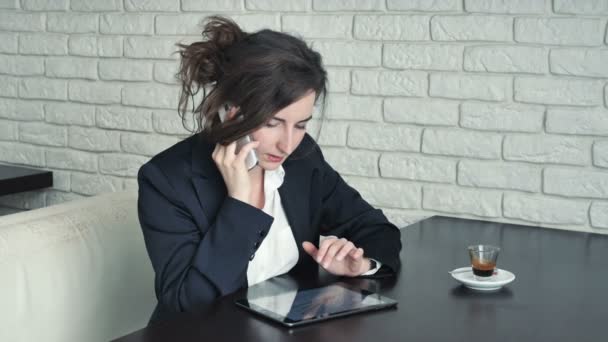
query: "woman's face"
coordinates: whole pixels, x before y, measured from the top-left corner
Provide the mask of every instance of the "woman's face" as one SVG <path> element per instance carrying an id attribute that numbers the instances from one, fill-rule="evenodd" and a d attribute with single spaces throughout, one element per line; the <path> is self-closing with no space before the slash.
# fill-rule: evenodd
<path id="1" fill-rule="evenodd" d="M 251 134 L 252 139 L 259 142 L 256 152 L 259 160 L 259 166 L 265 170 L 273 170 L 279 167 L 291 153 L 295 150 L 302 140 L 306 132 L 306 124 L 312 117 L 312 113 L 315 100 L 315 92 L 311 91 L 305 96 L 276 113 L 266 124 L 252 133 Z"/>

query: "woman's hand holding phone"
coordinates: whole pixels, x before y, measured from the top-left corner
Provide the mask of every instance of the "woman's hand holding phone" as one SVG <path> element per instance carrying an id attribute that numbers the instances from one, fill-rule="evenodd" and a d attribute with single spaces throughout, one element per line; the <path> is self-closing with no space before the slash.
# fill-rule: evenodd
<path id="1" fill-rule="evenodd" d="M 215 148 L 212 154 L 213 159 L 224 179 L 227 189 L 228 196 L 232 197 L 246 203 L 253 204 L 249 203 L 251 195 L 251 182 L 245 160 L 246 160 L 247 154 L 259 145 L 258 141 L 253 141 L 242 146 L 238 154 L 236 152 L 237 142 L 233 142 L 227 145 L 216 144 Z"/>
<path id="2" fill-rule="evenodd" d="M 226 104 L 222 106 L 218 109 L 218 115 L 221 122 L 223 122 L 228 119 L 229 120 L 234 118 L 238 111 L 238 107 L 230 106 Z M 246 165 L 249 170 L 253 169 L 258 163 L 258 159 L 255 152 L 251 149 L 245 158 Z M 236 148 L 237 154 L 241 149 L 241 148 L 252 141 L 249 136 L 246 136 L 236 141 Z M 243 118 L 238 116 L 237 120 L 241 120 Z"/>

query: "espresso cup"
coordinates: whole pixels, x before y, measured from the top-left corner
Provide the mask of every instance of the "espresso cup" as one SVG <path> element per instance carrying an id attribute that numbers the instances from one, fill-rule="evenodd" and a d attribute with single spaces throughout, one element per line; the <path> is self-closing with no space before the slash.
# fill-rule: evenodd
<path id="1" fill-rule="evenodd" d="M 496 268 L 497 258 L 501 248 L 490 245 L 483 245 L 473 245 L 467 247 L 469 253 L 472 269 L 475 279 L 483 281 L 484 280 L 490 280 L 494 273 Z"/>

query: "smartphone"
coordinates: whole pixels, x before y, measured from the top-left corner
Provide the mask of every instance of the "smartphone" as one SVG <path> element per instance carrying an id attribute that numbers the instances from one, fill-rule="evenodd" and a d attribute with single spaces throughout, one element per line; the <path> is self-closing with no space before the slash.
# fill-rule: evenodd
<path id="1" fill-rule="evenodd" d="M 253 169 L 258 163 L 258 159 L 253 148 L 248 154 L 245 159 L 245 163 L 248 170 Z M 238 153 L 242 147 L 253 140 L 247 135 L 237 141 L 236 153 Z M 222 105 L 218 112 L 221 122 L 224 122 L 226 119 L 228 109 L 228 105 Z M 242 120 L 241 116 L 238 120 Z"/>

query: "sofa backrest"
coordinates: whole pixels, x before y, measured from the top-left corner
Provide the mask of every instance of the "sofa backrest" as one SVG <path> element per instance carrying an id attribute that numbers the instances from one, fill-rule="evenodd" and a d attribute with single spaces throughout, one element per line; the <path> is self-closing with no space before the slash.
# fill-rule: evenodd
<path id="1" fill-rule="evenodd" d="M 145 247 L 137 216 L 137 191 L 129 191 L 102 195 L 45 208 L 0 217 L 0 341 L 80 341 L 107 341 L 146 326 L 156 302 L 154 291 L 154 275 Z"/>

